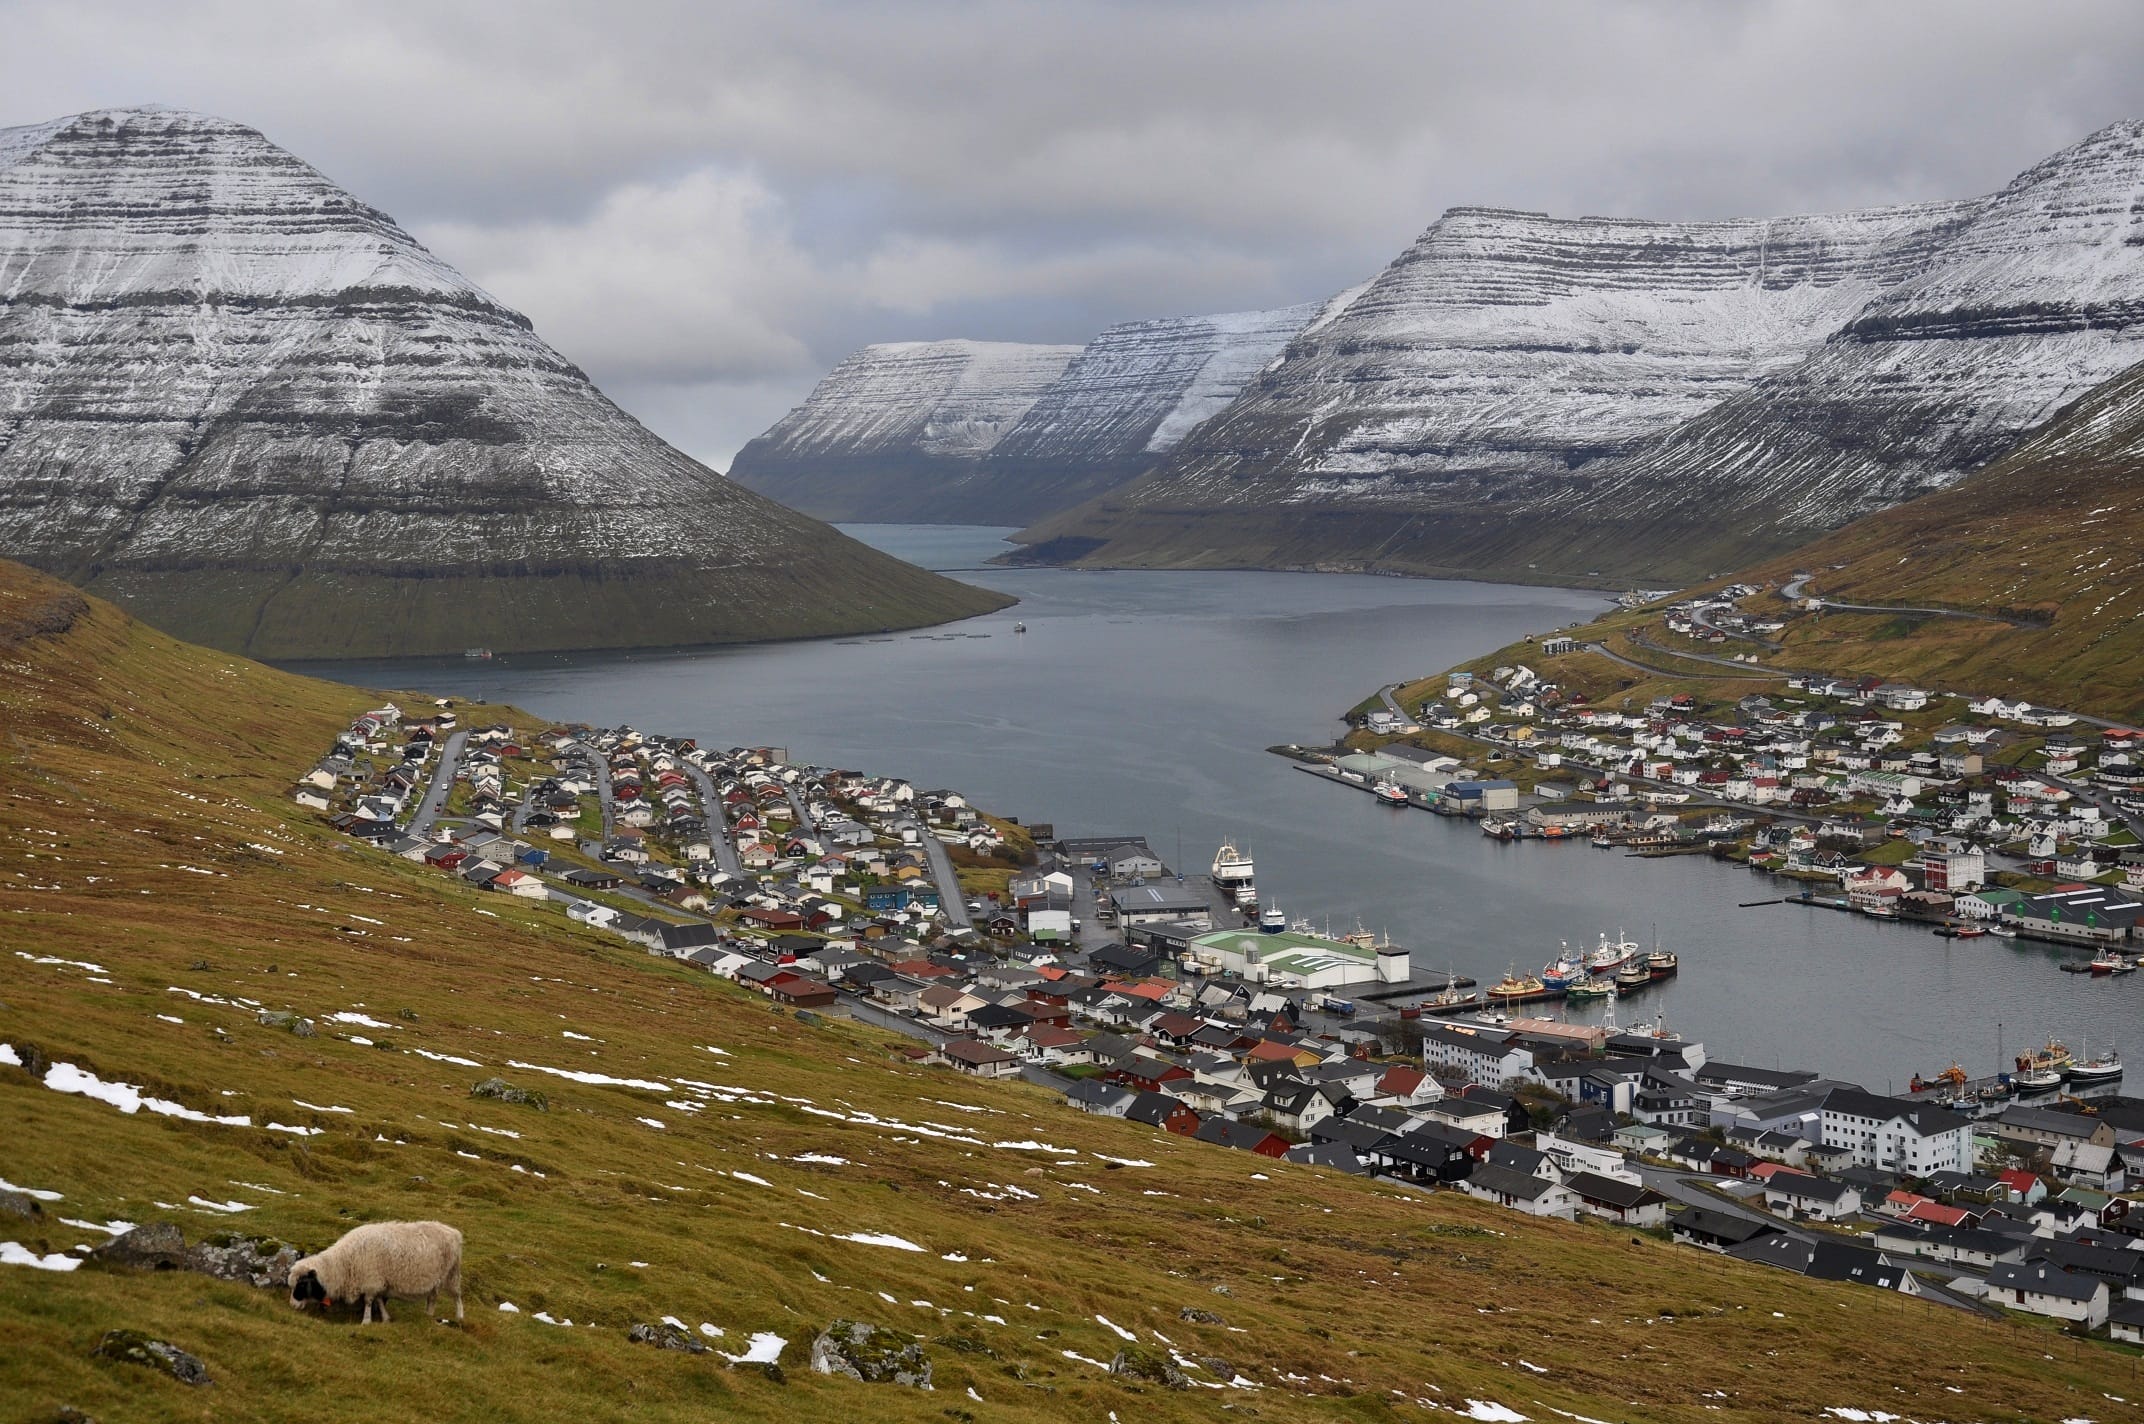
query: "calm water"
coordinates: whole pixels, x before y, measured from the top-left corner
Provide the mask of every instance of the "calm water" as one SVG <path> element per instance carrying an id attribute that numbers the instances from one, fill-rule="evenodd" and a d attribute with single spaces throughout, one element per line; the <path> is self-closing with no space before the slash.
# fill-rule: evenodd
<path id="1" fill-rule="evenodd" d="M 1768 879 L 1700 858 L 1635 862 L 1583 843 L 1495 843 L 1466 823 L 1381 806 L 1360 791 L 1321 782 L 1262 750 L 1273 743 L 1328 741 L 1344 711 L 1385 681 L 1438 669 L 1598 610 L 1596 594 L 1484 584 L 1333 575 L 989 570 L 960 576 L 1020 597 L 1018 607 L 925 634 L 682 653 L 309 665 L 306 671 L 375 687 L 412 687 L 510 702 L 564 719 L 633 724 L 724 744 L 783 744 L 797 759 L 893 774 L 962 790 L 989 808 L 1075 834 L 1144 834 L 1164 858 L 1202 872 L 1223 835 L 1254 851 L 1262 895 L 1340 931 L 1361 922 L 1412 948 L 1417 969 L 1456 968 L 1486 981 L 1619 927 L 1682 953 L 1681 977 L 1618 1006 L 1624 1025 L 1664 1010 L 1671 1025 L 1705 1039 L 1713 1056 L 1855 1077 L 1878 1089 L 1959 1059 L 1977 1074 L 1997 1067 L 1997 1023 L 2010 1053 L 2048 1036 L 2144 1049 L 2128 1031 L 2144 1007 L 2144 973 L 2113 982 L 2057 973 L 2057 949 L 2006 940 L 1946 941 L 1918 929 L 1795 907 L 1736 908 L 1780 893 Z M 854 525 L 856 536 L 933 568 L 970 570 L 1003 547 L 1001 529 Z"/>

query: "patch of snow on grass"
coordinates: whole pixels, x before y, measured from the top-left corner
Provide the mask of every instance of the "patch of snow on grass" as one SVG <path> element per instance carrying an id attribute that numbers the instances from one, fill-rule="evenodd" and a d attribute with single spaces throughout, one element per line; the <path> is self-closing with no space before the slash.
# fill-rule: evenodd
<path id="1" fill-rule="evenodd" d="M 781 1336 L 768 1332 L 757 1332 L 750 1337 L 746 1351 L 741 1354 L 720 1353 L 734 1364 L 770 1364 L 778 1362 L 780 1355 L 788 1342 Z"/>
<path id="2" fill-rule="evenodd" d="M 884 1233 L 859 1232 L 845 1235 L 833 1235 L 831 1239 L 920 1253 L 927 1249 L 896 1235 Z"/>
<path id="3" fill-rule="evenodd" d="M 63 1194 L 57 1191 L 30 1188 L 11 1183 L 5 1177 L 0 1177 L 0 1190 L 17 1192 L 40 1201 L 57 1201 L 63 1199 Z"/>
<path id="4" fill-rule="evenodd" d="M 1495 1402 L 1468 1398 L 1466 1402 L 1467 1408 L 1463 1413 L 1465 1417 L 1490 1424 L 1524 1424 L 1528 1417 Z"/>
<path id="5" fill-rule="evenodd" d="M 45 1085 L 54 1091 L 85 1096 L 104 1102 L 129 1115 L 145 1109 L 154 1114 L 215 1125 L 251 1127 L 251 1118 L 243 1115 L 219 1116 L 202 1113 L 167 1100 L 143 1095 L 139 1088 L 123 1083 L 107 1082 L 67 1062 L 50 1064 L 44 1079 Z"/>
<path id="6" fill-rule="evenodd" d="M 1125 1341 L 1136 1342 L 1138 1337 L 1132 1332 L 1117 1325 L 1106 1317 L 1098 1313 L 1094 1317 L 1096 1321 L 1110 1330 Z"/>
<path id="7" fill-rule="evenodd" d="M 24 1266 L 36 1269 L 59 1272 L 73 1271 L 81 1264 L 80 1259 L 60 1254 L 40 1255 L 13 1241 L 0 1241 L 0 1265 Z"/>
<path id="8" fill-rule="evenodd" d="M 527 1071 L 536 1071 L 580 1083 L 599 1086 L 623 1086 L 664 1093 L 671 1091 L 670 1084 L 645 1079 L 623 1078 L 592 1072 L 554 1068 L 509 1059 L 509 1066 Z"/>
<path id="9" fill-rule="evenodd" d="M 666 1130 L 666 1124 L 659 1120 L 647 1117 L 639 1117 L 635 1119 L 643 1124 L 659 1130 Z"/>
<path id="10" fill-rule="evenodd" d="M 439 1053 L 420 1048 L 411 1048 L 407 1051 L 429 1060 L 470 1067 L 482 1067 L 482 1063 L 463 1057 Z M 365 1042 L 367 1041 L 353 1038 L 351 1042 Z"/>
<path id="11" fill-rule="evenodd" d="M 328 1022 L 373 1029 L 389 1029 L 395 1027 L 392 1024 L 375 1019 L 363 1013 L 352 1011 L 342 1011 L 325 1016 Z"/>
<path id="12" fill-rule="evenodd" d="M 197 1195 L 189 1195 L 188 1202 L 201 1209 L 228 1214 L 236 1214 L 255 1209 L 254 1205 L 235 1200 L 224 1202 L 213 1201 Z"/>

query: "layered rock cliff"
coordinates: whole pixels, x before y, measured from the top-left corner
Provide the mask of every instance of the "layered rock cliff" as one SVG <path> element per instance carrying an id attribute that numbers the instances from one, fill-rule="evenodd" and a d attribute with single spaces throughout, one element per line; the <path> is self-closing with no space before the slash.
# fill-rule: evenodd
<path id="1" fill-rule="evenodd" d="M 520 317 L 441 262 L 392 222 L 250 128 L 196 113 L 122 108 L 0 132 L 0 553 L 63 575 L 194 641 L 280 658 L 691 644 L 905 626 L 979 613 L 1003 600 L 890 559 L 726 480 L 662 442 L 609 401 Z"/>
<path id="2" fill-rule="evenodd" d="M 2144 227 L 2130 205 L 2144 173 L 2144 126 L 2124 123 L 2040 163 L 1992 198 L 1810 218 L 1686 224 L 1570 219 L 1462 208 L 1446 215 L 1332 322 L 1292 343 L 1280 364 L 1145 477 L 1024 532 L 1035 557 L 1097 564 L 1361 568 L 1525 579 L 1676 582 L 1789 546 L 1862 513 L 1947 484 L 2001 452 L 2071 399 L 2141 357 Z"/>
<path id="3" fill-rule="evenodd" d="M 1311 303 L 1278 310 L 1129 322 L 1108 328 L 1085 347 L 1002 346 L 968 341 L 869 346 L 841 363 L 798 408 L 740 452 L 730 469 L 733 479 L 826 518 L 1020 524 L 1070 506 L 1141 474 L 1229 402 L 1322 308 Z M 960 413 L 969 407 L 989 410 L 987 422 Z"/>

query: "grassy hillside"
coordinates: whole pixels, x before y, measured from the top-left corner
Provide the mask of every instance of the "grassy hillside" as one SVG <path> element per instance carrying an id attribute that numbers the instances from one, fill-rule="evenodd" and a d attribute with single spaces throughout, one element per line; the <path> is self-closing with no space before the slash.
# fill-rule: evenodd
<path id="1" fill-rule="evenodd" d="M 49 1418 L 63 1404 L 107 1420 L 287 1419 L 301 1412 L 390 1419 L 1103 1420 L 1395 1418 L 1487 1400 L 1528 1419 L 1769 1420 L 1844 1406 L 1918 1417 L 2060 1419 L 2103 1411 L 2103 1394 L 2130 1392 L 2130 1362 L 2110 1352 L 1857 1288 L 1814 1285 L 1605 1228 L 1541 1224 L 1446 1196 L 1432 1199 L 1074 1115 L 1037 1087 L 979 1085 L 890 1063 L 887 1039 L 845 1023 L 802 1023 L 745 991 L 575 929 L 549 907 L 485 895 L 346 844 L 283 799 L 290 778 L 365 701 L 358 693 L 186 646 L 15 565 L 0 568 L 0 1041 L 244 1127 L 125 1112 L 0 1065 L 0 1171 L 16 1186 L 60 1193 L 33 1222 L 0 1215 L 0 1235 L 42 1255 L 104 1237 L 77 1222 L 179 1220 L 192 1238 L 236 1229 L 317 1247 L 361 1219 L 439 1216 L 467 1233 L 468 1327 L 444 1330 L 404 1304 L 389 1327 L 294 1315 L 277 1294 L 188 1274 L 58 1273 L 0 1264 L 0 1418 Z M 933 1394 L 812 1375 L 808 1344 L 837 1315 L 918 1336 L 937 1369 Z M 784 1376 L 627 1342 L 627 1326 L 667 1315 L 720 1328 L 732 1353 L 757 1331 L 784 1337 Z M 106 1329 L 141 1329 L 201 1355 L 217 1383 L 201 1389 L 88 1355 Z M 1210 1363 L 1176 1392 L 1105 1375 L 1121 1330 Z M 548 1112 L 470 1098 L 491 1074 L 549 1094 Z M 256 1007 L 311 1017 L 313 1037 L 261 1024 Z M 1227 1323 L 1185 1323 L 1187 1306 Z"/>
<path id="2" fill-rule="evenodd" d="M 1856 522 L 1758 568 L 1755 577 L 1782 582 L 1798 570 L 1814 573 L 1809 592 L 1840 602 L 1956 609 L 1987 615 L 1983 620 L 1833 612 L 1794 625 L 1781 660 L 1903 676 L 2130 718 L 2144 715 L 2144 509 L 2144 366 L 2095 389 L 2009 455 L 1954 487 Z"/>

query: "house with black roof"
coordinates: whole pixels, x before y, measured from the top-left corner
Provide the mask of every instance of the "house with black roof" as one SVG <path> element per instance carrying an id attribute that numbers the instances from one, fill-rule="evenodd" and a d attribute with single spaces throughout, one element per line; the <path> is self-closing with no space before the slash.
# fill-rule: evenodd
<path id="1" fill-rule="evenodd" d="M 2077 1323 L 2090 1330 L 2106 1323 L 2114 1296 L 2106 1280 L 2094 1275 L 2067 1270 L 2050 1260 L 1998 1263 L 1988 1271 L 1986 1300 L 2009 1308 Z"/>
<path id="2" fill-rule="evenodd" d="M 1778 1233 L 1782 1229 L 1774 1224 L 1705 1207 L 1689 1207 L 1670 1217 L 1668 1224 L 1674 1241 L 1722 1253 L 1765 1235 Z"/>
<path id="3" fill-rule="evenodd" d="M 1351 1175 L 1368 1175 L 1369 1170 L 1360 1160 L 1353 1149 L 1344 1142 L 1330 1141 L 1319 1143 L 1306 1143 L 1290 1148 L 1284 1155 L 1287 1161 L 1324 1167 Z"/>
<path id="4" fill-rule="evenodd" d="M 1576 1194 L 1578 1211 L 1612 1220 L 1622 1225 L 1643 1229 L 1665 1225 L 1667 1216 L 1667 1198 L 1637 1182 L 1590 1172 L 1576 1172 L 1564 1179 L 1563 1185 Z"/>
<path id="5" fill-rule="evenodd" d="M 1878 1251 L 1837 1241 L 1773 1233 L 1753 1238 L 1724 1252 L 1732 1258 L 1769 1265 L 1811 1278 L 1853 1284 L 1917 1295 L 1922 1293 L 1919 1283 L 1905 1266 Z"/>
<path id="6" fill-rule="evenodd" d="M 1558 1182 L 1488 1165 L 1480 1165 L 1456 1186 L 1461 1192 L 1534 1216 L 1573 1220 L 1578 1207 L 1578 1197 L 1569 1187 Z"/>
<path id="7" fill-rule="evenodd" d="M 1774 1172 L 1765 1182 L 1764 1199 L 1767 1209 L 1791 1214 L 1797 1218 L 1832 1221 L 1859 1213 L 1862 1208 L 1861 1192 L 1849 1183 L 1786 1171 Z"/>

